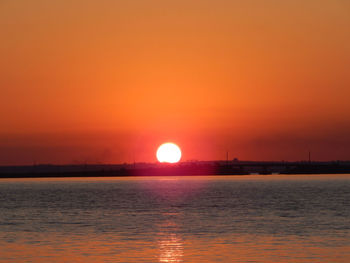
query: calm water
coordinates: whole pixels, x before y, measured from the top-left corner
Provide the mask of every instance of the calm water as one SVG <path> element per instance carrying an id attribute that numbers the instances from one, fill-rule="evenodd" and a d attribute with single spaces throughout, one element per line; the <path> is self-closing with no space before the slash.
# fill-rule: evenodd
<path id="1" fill-rule="evenodd" d="M 259 176 L 152 178 L 58 179 L 30 179 L 0 180 L 0 262 L 350 262 L 350 175 L 312 176 Z"/>

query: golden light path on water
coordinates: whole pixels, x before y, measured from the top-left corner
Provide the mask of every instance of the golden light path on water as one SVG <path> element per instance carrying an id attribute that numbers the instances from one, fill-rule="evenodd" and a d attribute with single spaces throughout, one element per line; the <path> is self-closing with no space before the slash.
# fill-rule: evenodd
<path id="1" fill-rule="evenodd" d="M 161 232 L 158 234 L 159 238 L 158 242 L 159 248 L 159 262 L 182 262 L 183 260 L 183 242 L 180 236 L 179 235 L 168 230 L 170 226 L 170 228 L 178 227 L 175 223 L 170 221 L 171 222 L 163 222 L 165 223 L 161 226 L 161 230 L 163 228 L 164 232 Z"/>

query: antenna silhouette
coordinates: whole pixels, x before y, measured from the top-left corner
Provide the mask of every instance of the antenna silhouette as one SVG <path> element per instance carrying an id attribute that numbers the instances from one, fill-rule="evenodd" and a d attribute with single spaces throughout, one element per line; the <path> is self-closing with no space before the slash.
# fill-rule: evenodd
<path id="1" fill-rule="evenodd" d="M 309 151 L 309 163 L 311 163 L 311 151 Z"/>

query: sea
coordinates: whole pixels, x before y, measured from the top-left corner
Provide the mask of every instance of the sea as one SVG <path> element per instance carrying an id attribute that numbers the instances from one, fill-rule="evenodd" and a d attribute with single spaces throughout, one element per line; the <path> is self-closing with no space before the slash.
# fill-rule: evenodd
<path id="1" fill-rule="evenodd" d="M 275 175 L 148 177 L 102 178 L 0 179 L 0 262 L 51 262 L 221 262 L 350 262 L 350 175 L 330 175 Z"/>

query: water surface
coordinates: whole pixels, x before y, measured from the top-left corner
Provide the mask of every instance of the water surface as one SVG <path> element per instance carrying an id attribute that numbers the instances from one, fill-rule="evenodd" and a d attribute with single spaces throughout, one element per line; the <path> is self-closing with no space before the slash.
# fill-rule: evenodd
<path id="1" fill-rule="evenodd" d="M 350 175 L 260 176 L 223 176 L 99 178 L 25 179 L 8 179 L 0 180 L 0 262 L 350 262 Z"/>

